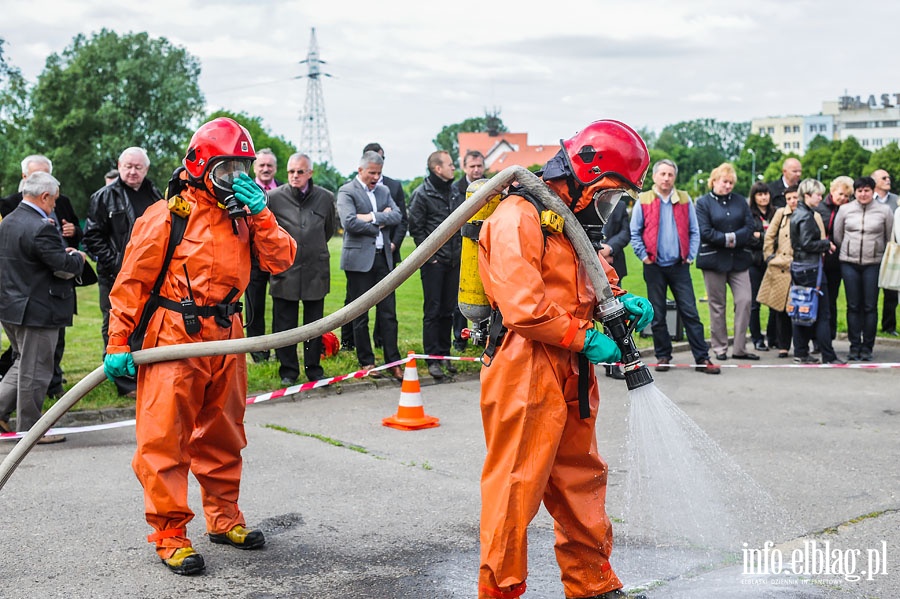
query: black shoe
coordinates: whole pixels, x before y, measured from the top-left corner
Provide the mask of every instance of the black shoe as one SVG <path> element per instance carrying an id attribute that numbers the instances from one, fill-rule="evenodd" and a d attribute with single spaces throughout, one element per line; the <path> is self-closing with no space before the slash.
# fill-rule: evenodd
<path id="1" fill-rule="evenodd" d="M 769 351 L 769 349 L 764 340 L 759 340 L 755 342 L 754 343 L 754 348 L 758 351 Z"/>
<path id="2" fill-rule="evenodd" d="M 212 543 L 219 544 L 227 544 L 242 549 L 254 549 L 264 546 L 266 541 L 264 535 L 261 531 L 248 529 L 241 525 L 237 525 L 229 531 L 225 533 L 217 534 L 209 533 L 209 539 Z"/>
<path id="3" fill-rule="evenodd" d="M 720 354 L 716 354 L 716 358 L 721 361 L 724 361 L 728 359 L 728 357 L 727 353 L 724 352 Z"/>
<path id="4" fill-rule="evenodd" d="M 282 377 L 280 382 L 282 386 L 287 387 L 294 386 L 297 382 L 297 378 Z"/>
<path id="5" fill-rule="evenodd" d="M 848 363 L 836 357 L 832 360 L 827 361 L 823 362 L 826 364 L 839 365 L 845 365 Z"/>
<path id="6" fill-rule="evenodd" d="M 453 348 L 457 351 L 461 353 L 465 351 L 467 348 L 467 342 L 465 341 L 454 341 L 453 346 Z"/>
<path id="7" fill-rule="evenodd" d="M 202 572 L 205 568 L 205 563 L 203 557 L 195 551 L 193 547 L 183 547 L 176 550 L 172 557 L 162 560 L 163 564 L 173 572 L 180 575 L 192 575 Z"/>
<path id="8" fill-rule="evenodd" d="M 355 351 L 355 344 L 351 343 L 342 342 L 341 346 L 340 347 L 340 351 L 344 351 L 351 352 Z"/>
<path id="9" fill-rule="evenodd" d="M 860 353 L 858 352 L 849 352 L 847 360 L 850 361 L 860 361 Z"/>
<path id="10" fill-rule="evenodd" d="M 899 332 L 895 330 L 885 330 L 884 333 L 890 336 L 899 337 L 900 337 L 900 332 Z"/>
<path id="11" fill-rule="evenodd" d="M 859 356 L 860 361 L 869 362 L 873 361 L 873 356 L 872 352 L 868 351 L 864 351 L 860 352 L 860 358 Z"/>
<path id="12" fill-rule="evenodd" d="M 428 365 L 428 371 L 431 376 L 436 380 L 443 379 L 445 375 L 438 362 L 433 362 Z"/>
<path id="13" fill-rule="evenodd" d="M 612 378 L 616 380 L 624 380 L 625 377 L 624 373 L 618 365 L 609 365 L 605 366 L 606 376 Z"/>
<path id="14" fill-rule="evenodd" d="M 671 360 L 670 358 L 657 358 L 657 364 L 655 367 L 655 371 L 660 372 L 665 372 L 669 371 L 670 367 L 669 365 Z"/>
<path id="15" fill-rule="evenodd" d="M 442 361 L 442 366 L 446 369 L 448 373 L 453 374 L 459 373 L 457 368 L 452 361 L 446 359 Z"/>
<path id="16" fill-rule="evenodd" d="M 260 351 L 258 352 L 251 352 L 251 357 L 254 363 L 260 363 L 268 361 L 270 357 L 270 353 L 267 351 Z"/>
<path id="17" fill-rule="evenodd" d="M 61 384 L 51 389 L 48 389 L 47 396 L 53 399 L 58 399 L 64 394 L 64 390 Z"/>
<path id="18" fill-rule="evenodd" d="M 751 353 L 746 353 L 742 354 L 733 354 L 731 358 L 742 360 L 748 360 L 757 361 L 761 359 L 758 355 Z"/>

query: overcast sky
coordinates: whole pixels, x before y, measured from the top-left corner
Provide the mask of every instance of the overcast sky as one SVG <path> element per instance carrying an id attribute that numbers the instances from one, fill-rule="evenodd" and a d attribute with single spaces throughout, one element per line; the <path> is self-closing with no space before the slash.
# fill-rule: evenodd
<path id="1" fill-rule="evenodd" d="M 442 128 L 496 108 L 510 131 L 529 133 L 530 144 L 556 144 L 595 119 L 612 118 L 658 131 L 667 124 L 703 117 L 746 121 L 758 116 L 818 113 L 823 102 L 845 94 L 866 96 L 900 92 L 900 3 L 865 0 L 853 2 L 793 0 L 670 0 L 514 2 L 503 0 L 476 3 L 296 1 L 257 0 L 253 2 L 154 0 L 150 2 L 111 3 L 105 0 L 33 0 L 4 3 L 0 36 L 6 39 L 7 59 L 34 83 L 50 53 L 61 52 L 77 33 L 90 34 L 104 27 L 123 33 L 144 31 L 182 46 L 202 62 L 201 86 L 210 110 L 221 108 L 260 116 L 269 131 L 299 145 L 301 115 L 306 95 L 305 60 L 313 26 L 316 30 L 321 59 L 327 62 L 322 85 L 335 166 L 342 172 L 354 171 L 363 145 L 378 140 L 386 149 L 385 173 L 404 180 L 423 174 L 433 139 Z"/>

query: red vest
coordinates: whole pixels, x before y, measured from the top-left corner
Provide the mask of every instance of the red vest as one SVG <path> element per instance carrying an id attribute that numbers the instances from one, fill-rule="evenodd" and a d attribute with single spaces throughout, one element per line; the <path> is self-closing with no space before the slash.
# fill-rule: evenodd
<path id="1" fill-rule="evenodd" d="M 659 227 L 660 200 L 655 191 L 651 190 L 639 194 L 639 200 L 643 215 L 644 227 L 642 238 L 650 261 L 656 262 Z M 689 207 L 691 200 L 687 193 L 676 190 L 673 205 L 673 214 L 677 230 L 682 261 L 686 261 L 690 250 Z"/>

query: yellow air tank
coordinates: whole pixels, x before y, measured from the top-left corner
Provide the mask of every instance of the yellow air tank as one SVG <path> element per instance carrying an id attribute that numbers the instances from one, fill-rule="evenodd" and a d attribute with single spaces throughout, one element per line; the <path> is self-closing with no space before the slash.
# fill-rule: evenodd
<path id="1" fill-rule="evenodd" d="M 461 312 L 470 322 L 479 323 L 486 320 L 490 317 L 491 309 L 480 277 L 478 263 L 478 236 L 482 222 L 492 214 L 502 200 L 499 194 L 489 200 L 478 212 L 473 215 L 461 229 L 462 237 L 462 242 L 460 264 L 460 277 L 458 303 Z M 468 186 L 466 193 L 466 201 L 486 183 L 488 179 L 479 179 Z"/>

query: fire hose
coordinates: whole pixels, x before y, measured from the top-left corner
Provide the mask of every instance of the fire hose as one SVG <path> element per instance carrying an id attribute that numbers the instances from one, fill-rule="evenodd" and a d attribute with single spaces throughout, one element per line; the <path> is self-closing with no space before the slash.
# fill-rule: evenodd
<path id="1" fill-rule="evenodd" d="M 361 315 L 386 297 L 417 270 L 493 197 L 515 182 L 534 196 L 548 208 L 564 218 L 564 234 L 569 238 L 593 285 L 599 304 L 595 316 L 602 321 L 622 351 L 622 361 L 628 387 L 632 389 L 652 382 L 649 370 L 641 361 L 627 324 L 628 316 L 621 302 L 615 298 L 604 271 L 586 233 L 564 202 L 551 191 L 537 176 L 521 166 L 510 166 L 493 177 L 456 210 L 420 245 L 385 278 L 351 303 L 318 321 L 290 330 L 262 336 L 220 341 L 191 343 L 145 349 L 133 352 L 135 365 L 190 358 L 254 352 L 301 343 L 335 329 Z M 2 489 L 17 467 L 38 441 L 69 409 L 106 378 L 101 365 L 78 382 L 55 403 L 13 448 L 0 465 L 0 489 Z"/>

